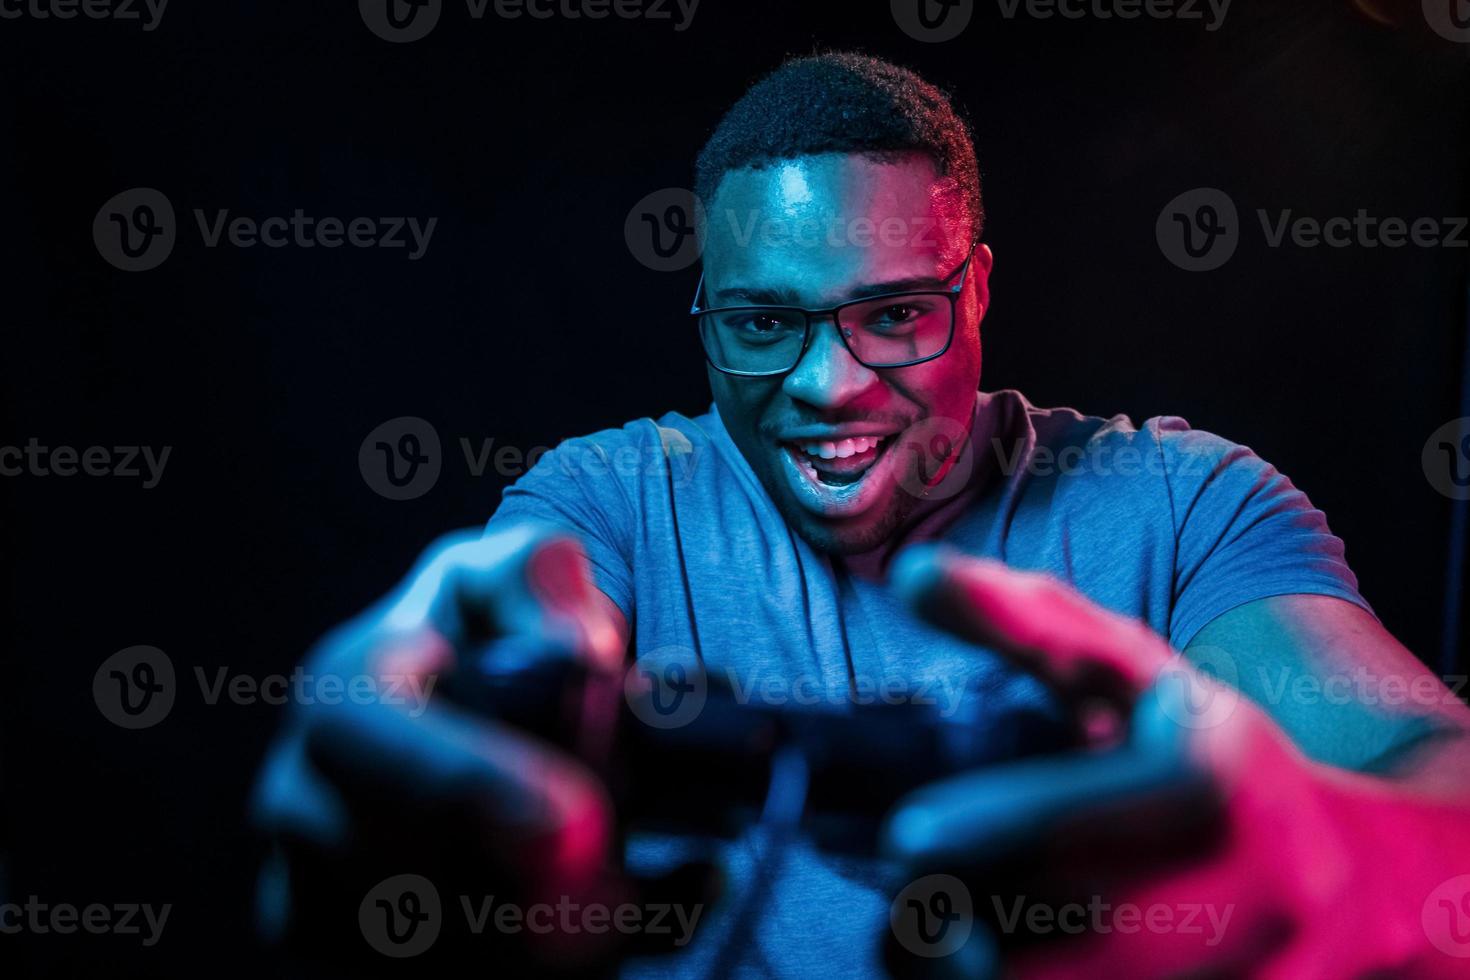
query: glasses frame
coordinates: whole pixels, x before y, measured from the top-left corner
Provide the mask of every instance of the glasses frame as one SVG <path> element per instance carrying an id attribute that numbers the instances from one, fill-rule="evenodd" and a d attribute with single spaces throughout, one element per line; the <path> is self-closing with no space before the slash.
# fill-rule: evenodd
<path id="1" fill-rule="evenodd" d="M 690 312 L 699 330 L 698 318 L 710 314 L 770 310 L 802 313 L 806 319 L 802 345 L 794 363 L 790 367 L 775 371 L 748 372 L 724 368 L 714 362 L 700 329 L 701 347 L 710 366 L 724 374 L 742 377 L 774 377 L 788 374 L 798 366 L 808 350 L 814 333 L 813 325 L 816 320 L 831 317 L 843 346 L 858 363 L 872 370 L 883 370 L 913 366 L 933 360 L 944 355 L 952 345 L 957 317 L 957 303 L 963 289 L 978 240 L 970 244 L 965 260 L 958 268 L 940 281 L 945 283 L 958 276 L 959 280 L 954 286 L 943 290 L 910 290 L 886 293 L 848 301 L 830 308 L 816 309 L 793 306 L 765 305 L 748 305 L 703 309 L 698 304 L 703 291 L 704 273 L 702 269 Z M 852 347 L 849 337 L 841 326 L 840 312 L 848 308 L 881 300 L 917 296 L 944 296 L 949 300 L 950 324 L 944 345 L 935 353 L 909 361 L 887 364 L 873 364 L 863 360 Z"/>

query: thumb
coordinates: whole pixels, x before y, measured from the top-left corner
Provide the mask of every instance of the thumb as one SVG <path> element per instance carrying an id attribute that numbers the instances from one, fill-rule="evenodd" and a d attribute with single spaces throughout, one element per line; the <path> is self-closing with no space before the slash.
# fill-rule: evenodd
<path id="1" fill-rule="evenodd" d="M 595 666 L 617 669 L 621 665 L 623 641 L 615 605 L 594 586 L 590 566 L 580 542 L 570 533 L 550 524 L 528 522 L 495 529 L 479 536 L 467 531 L 443 538 L 427 554 L 406 585 L 392 600 L 384 620 L 391 631 L 414 631 L 427 627 L 441 634 L 462 656 L 495 638 L 516 637 L 563 648 Z"/>
<path id="2" fill-rule="evenodd" d="M 925 544 L 907 548 L 896 560 L 891 578 L 894 589 L 922 618 L 963 638 L 990 647 L 1035 674 L 1074 701 L 1100 698 L 1127 712 L 1174 656 L 1166 641 L 1141 622 L 1104 609 L 1059 580 L 1043 574 L 1013 570 L 1001 562 L 967 556 L 943 546 Z"/>

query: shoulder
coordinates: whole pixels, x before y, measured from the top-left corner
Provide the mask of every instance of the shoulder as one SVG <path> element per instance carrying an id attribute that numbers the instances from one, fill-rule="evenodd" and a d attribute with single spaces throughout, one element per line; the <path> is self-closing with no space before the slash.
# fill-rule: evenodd
<path id="1" fill-rule="evenodd" d="M 1237 446 L 1227 439 L 1207 431 L 1195 429 L 1182 417 L 1170 415 L 1152 416 L 1137 425 L 1127 413 L 1108 416 L 1087 415 L 1071 407 L 1037 407 L 1022 399 L 1028 422 L 1037 435 L 1037 444 L 1058 447 L 1069 445 L 1136 446 L 1174 452 L 1211 452 L 1223 455 Z"/>
<path id="2" fill-rule="evenodd" d="M 1139 430 L 1127 415 L 1119 414 L 1108 417 L 1089 415 L 1069 407 L 1041 407 L 1032 404 L 1017 392 L 998 392 L 996 397 L 1005 396 L 1013 402 L 1012 413 L 1024 413 L 1026 426 L 1035 436 L 1036 445 L 1056 452 L 1072 446 L 1123 445 L 1137 441 Z"/>
<path id="3" fill-rule="evenodd" d="M 668 412 L 656 418 L 644 416 L 616 426 L 565 439 L 540 457 L 526 476 L 534 480 L 552 477 L 569 478 L 584 484 L 609 480 L 625 485 L 653 477 L 661 482 L 670 475 L 686 482 L 697 469 L 709 469 L 721 441 L 729 441 L 718 418 L 712 411 L 692 417 L 676 412 Z"/>
<path id="4" fill-rule="evenodd" d="M 652 447 L 673 453 L 699 446 L 708 446 L 721 429 L 718 417 L 712 411 L 693 417 L 672 410 L 658 417 L 644 416 L 626 422 L 620 425 L 565 439 L 556 446 L 557 451 L 568 449 L 600 450 L 610 452 L 626 447 Z"/>
<path id="5" fill-rule="evenodd" d="M 1194 432 L 1183 419 L 1172 416 L 1151 417 L 1138 426 L 1126 413 L 1109 416 L 1089 415 L 1070 407 L 1042 407 L 1031 404 L 1019 391 L 1005 390 L 983 395 L 994 419 L 991 425 L 995 449 L 1002 454 L 1008 450 L 1013 458 L 1024 453 L 1029 477 L 1094 477 L 1162 475 L 1167 455 L 1166 448 L 1178 453 L 1183 435 Z M 1210 440 L 1224 441 L 1204 433 Z"/>
<path id="6" fill-rule="evenodd" d="M 1185 419 L 1170 415 L 1153 416 L 1136 425 L 1128 415 L 1095 416 L 1066 407 L 1048 408 L 1034 406 L 1017 392 L 1004 390 L 987 396 L 996 407 L 996 453 L 1008 475 L 1028 482 L 1030 494 L 1043 490 L 1054 503 L 1087 501 L 1123 511 L 1170 514 L 1176 523 L 1188 519 L 1197 501 L 1226 509 L 1263 491 L 1279 493 L 1295 491 L 1287 478 L 1246 446 L 1205 430 L 1194 429 Z"/>

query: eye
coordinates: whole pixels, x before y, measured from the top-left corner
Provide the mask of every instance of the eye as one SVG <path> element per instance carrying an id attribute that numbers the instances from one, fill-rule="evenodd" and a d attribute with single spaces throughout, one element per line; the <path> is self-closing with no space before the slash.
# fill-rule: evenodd
<path id="1" fill-rule="evenodd" d="M 755 335 L 769 335 L 801 330 L 801 321 L 798 315 L 793 315 L 778 311 L 751 311 L 736 317 L 735 326 L 740 332 Z"/>
<path id="2" fill-rule="evenodd" d="M 884 334 L 897 334 L 906 332 L 924 315 L 924 311 L 910 303 L 894 303 L 873 310 L 865 319 L 864 326 L 867 330 Z"/>
<path id="3" fill-rule="evenodd" d="M 879 310 L 874 320 L 875 325 L 894 324 L 906 322 L 916 317 L 919 312 L 913 307 L 906 304 L 895 304 Z"/>
<path id="4" fill-rule="evenodd" d="M 734 312 L 718 318 L 717 322 L 732 340 L 751 345 L 765 345 L 785 342 L 791 338 L 800 336 L 804 328 L 804 319 L 798 314 L 794 315 L 781 310 L 748 310 Z"/>

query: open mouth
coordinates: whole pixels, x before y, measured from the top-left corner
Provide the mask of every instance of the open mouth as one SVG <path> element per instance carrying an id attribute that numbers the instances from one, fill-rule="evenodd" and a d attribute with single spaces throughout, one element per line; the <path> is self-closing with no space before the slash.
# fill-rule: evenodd
<path id="1" fill-rule="evenodd" d="M 851 437 L 832 441 L 784 440 L 780 442 L 781 469 L 792 495 L 803 508 L 828 520 L 845 520 L 857 517 L 883 499 L 891 482 L 884 474 L 893 469 L 894 454 L 888 452 L 896 434 Z"/>
<path id="2" fill-rule="evenodd" d="M 887 437 L 871 436 L 842 439 L 837 441 L 785 443 L 786 447 L 806 475 L 813 480 L 834 488 L 850 486 L 861 480 L 877 461 L 889 441 Z"/>

